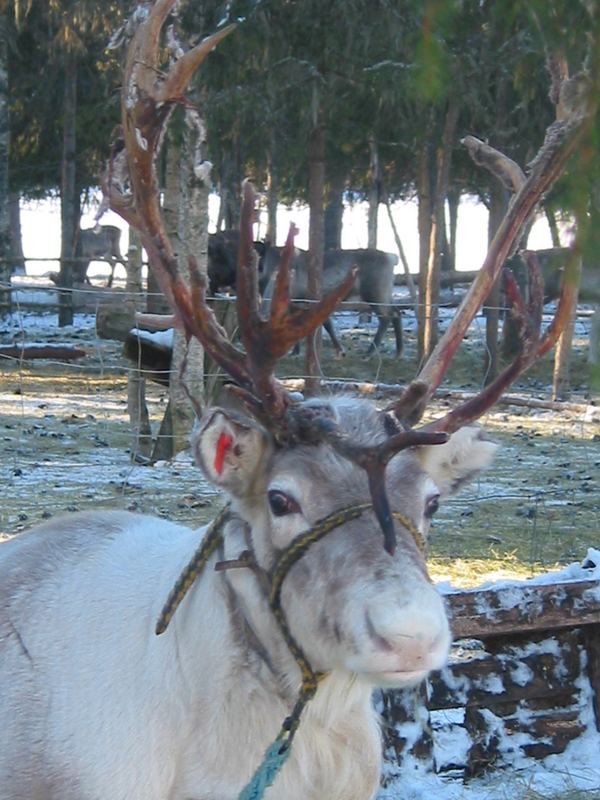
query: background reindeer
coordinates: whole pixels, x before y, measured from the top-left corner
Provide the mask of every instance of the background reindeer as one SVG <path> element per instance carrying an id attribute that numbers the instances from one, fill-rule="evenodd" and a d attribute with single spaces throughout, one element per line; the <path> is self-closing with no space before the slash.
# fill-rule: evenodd
<path id="1" fill-rule="evenodd" d="M 76 283 L 91 283 L 87 274 L 90 262 L 99 258 L 108 261 L 110 272 L 107 282 L 107 288 L 112 287 L 116 265 L 119 263 L 125 266 L 120 246 L 121 230 L 117 226 L 109 225 L 97 225 L 91 228 L 79 230 L 79 236 L 75 254 L 78 259 L 75 265 L 73 278 Z"/>
<path id="2" fill-rule="evenodd" d="M 400 308 L 393 301 L 394 277 L 394 269 L 398 259 L 394 254 L 372 249 L 331 249 L 324 252 L 323 271 L 324 290 L 328 291 L 338 283 L 352 266 L 357 266 L 356 278 L 345 300 L 359 300 L 370 305 L 373 311 L 378 316 L 378 327 L 370 347 L 370 353 L 379 348 L 391 320 L 395 336 L 396 354 L 398 358 L 402 353 L 402 321 Z M 298 301 L 308 299 L 308 252 L 296 249 L 295 253 L 291 286 L 291 296 Z M 265 288 L 265 295 L 268 301 L 273 290 L 274 280 L 281 258 L 281 248 L 266 245 L 261 257 L 261 281 Z M 337 337 L 332 322 L 328 318 L 324 326 L 338 354 L 343 354 L 343 348 Z"/>
<path id="3" fill-rule="evenodd" d="M 372 687 L 412 685 L 444 662 L 451 637 L 442 601 L 428 579 L 422 545 L 437 503 L 488 463 L 495 447 L 471 423 L 496 401 L 505 388 L 553 344 L 564 325 L 564 292 L 551 330 L 540 334 L 542 287 L 533 260 L 532 302 L 526 305 L 511 281 L 509 291 L 522 327 L 523 347 L 515 362 L 478 396 L 416 430 L 449 361 L 524 222 L 573 146 L 576 124 L 548 143 L 550 155 L 517 195 L 483 269 L 444 338 L 416 380 L 386 410 L 350 398 L 294 402 L 272 375 L 278 357 L 322 323 L 353 284 L 354 272 L 309 310 L 289 304 L 289 277 L 294 239 L 290 235 L 274 289 L 269 320 L 259 316 L 256 275 L 250 270 L 254 195 L 246 184 L 242 214 L 237 310 L 244 352 L 227 340 L 205 301 L 203 282 L 192 257 L 190 289 L 183 281 L 161 221 L 154 163 L 165 125 L 197 65 L 231 29 L 224 29 L 184 54 L 168 71 L 159 60 L 160 29 L 175 0 L 158 0 L 130 45 L 123 90 L 124 148 L 107 187 L 113 207 L 142 232 L 143 243 L 186 332 L 197 339 L 234 380 L 234 394 L 247 410 L 205 409 L 193 448 L 205 475 L 227 493 L 227 508 L 204 534 L 163 520 L 119 512 L 87 513 L 49 522 L 0 546 L 0 667 L 5 688 L 0 713 L 0 783 L 4 800 L 38 796 L 48 800 L 155 800 L 212 797 L 234 800 L 249 780 L 300 694 L 314 698 L 282 733 L 287 761 L 265 796 L 290 800 L 369 800 L 377 792 L 381 763 L 378 725 L 371 701 Z M 165 633 L 155 637 L 155 625 L 167 594 L 176 585 L 176 600 L 189 590 Z"/>

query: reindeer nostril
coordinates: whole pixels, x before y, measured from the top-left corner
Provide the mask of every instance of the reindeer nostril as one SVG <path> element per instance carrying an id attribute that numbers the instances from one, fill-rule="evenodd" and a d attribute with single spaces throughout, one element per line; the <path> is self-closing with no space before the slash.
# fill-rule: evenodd
<path id="1" fill-rule="evenodd" d="M 392 645 L 376 631 L 372 621 L 368 612 L 365 612 L 365 622 L 368 634 L 379 649 L 390 653 L 393 649 Z"/>

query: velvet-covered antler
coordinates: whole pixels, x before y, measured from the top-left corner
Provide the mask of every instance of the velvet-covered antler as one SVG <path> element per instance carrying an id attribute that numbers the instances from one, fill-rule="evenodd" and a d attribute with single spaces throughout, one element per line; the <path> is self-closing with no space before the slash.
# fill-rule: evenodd
<path id="1" fill-rule="evenodd" d="M 305 309 L 292 307 L 289 297 L 290 266 L 292 259 L 294 230 L 290 230 L 277 280 L 269 318 L 264 320 L 259 313 L 257 270 L 252 231 L 255 214 L 255 195 L 251 183 L 244 184 L 237 285 L 237 310 L 244 353 L 231 343 L 206 302 L 206 287 L 195 259 L 189 258 L 190 288 L 183 280 L 162 219 L 156 171 L 156 162 L 168 121 L 175 106 L 180 103 L 195 70 L 205 58 L 236 26 L 230 25 L 206 38 L 166 68 L 160 60 L 161 29 L 177 0 L 157 0 L 134 34 L 127 56 L 122 93 L 122 123 L 104 185 L 111 207 L 139 231 L 150 263 L 188 338 L 194 336 L 201 342 L 207 352 L 234 380 L 239 395 L 278 437 L 293 435 L 285 418 L 290 398 L 273 376 L 275 362 L 298 341 L 308 336 L 324 322 L 348 292 L 356 274 L 351 270 L 341 284 L 318 302 Z"/>
<path id="2" fill-rule="evenodd" d="M 415 379 L 396 402 L 386 409 L 403 426 L 416 424 L 421 417 L 429 400 L 436 391 L 469 327 L 501 273 L 505 261 L 516 249 L 523 231 L 538 203 L 563 171 L 568 160 L 578 145 L 585 128 L 584 123 L 589 116 L 589 104 L 583 103 L 573 109 L 571 114 L 556 121 L 548 128 L 543 145 L 531 164 L 527 179 L 516 163 L 502 153 L 472 137 L 467 137 L 463 142 L 476 162 L 484 166 L 515 193 L 508 210 L 495 235 L 479 272 L 460 305 L 452 321 Z M 478 418 L 495 403 L 512 382 L 553 346 L 568 322 L 571 287 L 565 286 L 553 321 L 544 336 L 540 330 L 542 299 L 539 287 L 533 291 L 531 303 L 527 309 L 510 274 L 507 279 L 507 294 L 520 325 L 522 350 L 513 363 L 477 396 L 432 425 L 428 429 L 452 431 Z M 527 258 L 533 286 L 539 286 L 541 281 L 533 256 Z"/>

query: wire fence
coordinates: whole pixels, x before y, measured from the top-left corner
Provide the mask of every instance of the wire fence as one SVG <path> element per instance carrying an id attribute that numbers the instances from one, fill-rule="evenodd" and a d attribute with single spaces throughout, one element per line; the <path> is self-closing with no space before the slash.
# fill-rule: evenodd
<path id="1" fill-rule="evenodd" d="M 0 348 L 0 532 L 10 534 L 52 514 L 99 507 L 119 507 L 162 515 L 196 527 L 211 517 L 220 500 L 185 452 L 169 463 L 139 464 L 134 459 L 141 421 L 128 418 L 128 382 L 138 367 L 124 358 L 122 342 L 98 338 L 94 325 L 99 303 L 123 304 L 128 298 L 122 290 L 110 293 L 93 288 L 76 289 L 74 325 L 59 329 L 55 310 L 34 296 L 57 291 L 38 281 L 12 288 L 13 311 L 0 317 L 0 346 L 21 346 L 21 356 L 6 358 Z M 567 405 L 549 402 L 550 361 L 515 389 L 511 404 L 502 404 L 488 414 L 483 424 L 501 445 L 493 468 L 443 507 L 437 518 L 432 543 L 432 560 L 460 579 L 461 569 L 485 573 L 517 566 L 531 568 L 581 558 L 588 546 L 600 546 L 600 412 L 586 380 L 585 349 L 590 327 L 590 312 L 583 308 L 577 318 L 574 341 L 573 396 Z M 326 341 L 322 348 L 321 366 L 324 394 L 344 391 L 385 401 L 416 372 L 416 327 L 412 311 L 404 311 L 404 356 L 397 360 L 389 333 L 379 353 L 367 354 L 377 321 L 360 321 L 354 303 L 335 314 L 334 322 L 347 354 L 339 361 Z M 458 402 L 484 383 L 485 318 L 478 316 L 465 339 L 457 367 L 443 386 L 432 413 Z M 144 392 L 154 439 L 163 435 L 160 428 L 168 400 L 168 388 L 147 379 Z M 25 347 L 34 344 L 76 348 L 86 353 L 80 358 L 25 359 Z M 303 388 L 303 356 L 283 359 L 278 374 L 292 390 Z M 447 324 L 454 310 L 446 305 L 439 308 L 441 329 Z M 232 303 L 232 298 L 221 297 L 216 307 Z"/>

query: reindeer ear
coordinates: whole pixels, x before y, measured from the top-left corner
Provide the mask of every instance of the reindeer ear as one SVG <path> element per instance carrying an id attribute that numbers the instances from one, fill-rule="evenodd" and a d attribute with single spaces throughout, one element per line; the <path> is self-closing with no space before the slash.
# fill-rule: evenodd
<path id="1" fill-rule="evenodd" d="M 249 419 L 229 410 L 214 408 L 202 422 L 199 430 L 192 441 L 192 445 L 196 460 L 206 476 L 212 483 L 237 497 L 245 495 L 259 476 L 264 473 L 264 469 L 257 469 L 262 464 L 269 460 L 272 452 L 272 442 L 266 431 Z"/>
<path id="2" fill-rule="evenodd" d="M 466 483 L 473 479 L 490 464 L 499 445 L 487 438 L 483 429 L 476 426 L 467 426 L 454 433 L 446 444 L 418 448 L 418 456 L 424 470 L 429 474 L 436 484 L 442 497 L 454 494 Z"/>

